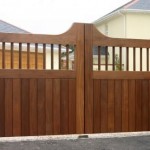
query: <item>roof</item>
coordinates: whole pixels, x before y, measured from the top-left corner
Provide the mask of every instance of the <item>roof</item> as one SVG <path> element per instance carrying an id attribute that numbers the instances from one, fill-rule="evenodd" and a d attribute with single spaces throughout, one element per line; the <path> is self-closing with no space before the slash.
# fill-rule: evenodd
<path id="1" fill-rule="evenodd" d="M 30 32 L 27 31 L 22 29 L 11 24 L 4 21 L 0 20 L 0 32 L 7 33 L 22 33 L 26 34 Z"/>
<path id="2" fill-rule="evenodd" d="M 104 20 L 105 20 L 105 19 L 115 15 L 118 14 L 120 13 L 118 12 L 128 12 L 132 10 L 132 12 L 141 12 L 150 11 L 150 0 L 133 0 L 116 9 L 104 16 L 93 22 L 96 23 L 100 22 Z"/>

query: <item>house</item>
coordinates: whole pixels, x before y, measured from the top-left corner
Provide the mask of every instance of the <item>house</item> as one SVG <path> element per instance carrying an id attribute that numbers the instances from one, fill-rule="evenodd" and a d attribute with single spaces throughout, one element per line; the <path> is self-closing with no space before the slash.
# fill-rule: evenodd
<path id="1" fill-rule="evenodd" d="M 133 0 L 122 6 L 117 9 L 93 22 L 99 31 L 106 35 L 110 37 L 124 38 L 145 39 L 150 39 L 150 0 Z"/>
<path id="2" fill-rule="evenodd" d="M 96 27 L 100 32 L 109 37 L 122 38 L 144 39 L 150 39 L 150 0 L 133 0 L 120 7 L 104 16 L 100 18 L 93 22 Z M 130 58 L 130 62 L 133 62 L 133 48 L 130 48 L 129 54 Z M 125 63 L 126 65 L 126 60 L 124 50 L 123 51 L 123 56 L 122 61 L 124 67 L 122 68 L 126 68 L 126 66 L 124 66 Z M 108 49 L 108 50 L 110 54 L 110 58 L 108 63 L 111 64 L 112 62 L 112 55 L 111 50 Z M 147 59 L 146 58 L 146 49 L 143 49 L 143 60 Z M 130 69 L 128 70 L 133 71 L 133 66 L 132 63 L 129 67 Z M 137 61 L 139 61 L 139 55 L 137 54 L 136 58 Z M 143 71 L 146 70 L 146 66 L 143 66 Z M 136 66 L 137 68 L 138 71 L 140 67 L 140 66 Z M 119 56 L 119 54 L 120 53 L 116 53 L 117 56 Z M 137 52 L 138 53 L 139 49 L 137 47 Z M 119 52 L 119 48 L 118 51 Z"/>
<path id="3" fill-rule="evenodd" d="M 54 67 L 53 69 L 57 70 L 59 63 L 58 65 L 59 46 L 55 44 L 51 45 L 50 44 L 46 44 L 46 69 L 51 69 L 51 48 L 53 47 L 53 61 Z M 4 21 L 0 20 L 0 32 L 5 33 L 10 33 L 25 34 L 29 34 L 31 33 L 27 31 L 13 25 Z M 11 59 L 10 61 L 11 55 L 11 43 L 5 43 L 5 68 L 11 68 Z M 18 43 L 14 43 L 13 48 L 14 49 L 13 54 L 13 65 L 14 69 L 18 69 L 19 67 L 19 45 Z M 43 67 L 43 51 L 42 42 L 40 45 L 39 43 L 37 49 L 38 69 L 42 69 Z M 36 47 L 35 44 L 30 44 L 30 55 L 29 53 L 30 61 L 30 69 L 34 69 L 35 67 L 35 51 Z M 27 67 L 27 44 L 22 44 L 22 69 L 26 69 Z M 62 69 L 65 69 L 65 59 L 66 57 L 62 54 L 64 54 L 66 50 L 66 46 L 61 45 L 62 65 Z M 2 45 L 4 44 L 0 43 L 0 58 L 2 58 Z M 70 62 L 69 69 L 72 69 L 72 62 L 70 59 Z M 2 61 L 0 61 L 0 68 L 2 68 Z M 69 50 L 70 52 L 70 49 Z M 73 59 L 73 56 L 72 57 Z"/>

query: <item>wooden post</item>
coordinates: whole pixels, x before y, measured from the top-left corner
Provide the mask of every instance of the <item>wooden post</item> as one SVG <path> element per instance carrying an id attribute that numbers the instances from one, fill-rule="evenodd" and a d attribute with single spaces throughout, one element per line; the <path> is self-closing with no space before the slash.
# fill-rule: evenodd
<path id="1" fill-rule="evenodd" d="M 76 73 L 76 133 L 79 134 L 83 134 L 84 132 L 84 54 L 85 56 L 84 51 L 84 24 L 76 24 L 77 30 L 77 43 L 75 57 L 76 62 L 74 63 L 76 63 L 75 67 Z"/>
<path id="2" fill-rule="evenodd" d="M 91 24 L 85 24 L 85 133 L 93 133 L 93 82 L 92 78 L 93 70 L 93 57 L 92 59 L 93 55 L 93 25 Z"/>

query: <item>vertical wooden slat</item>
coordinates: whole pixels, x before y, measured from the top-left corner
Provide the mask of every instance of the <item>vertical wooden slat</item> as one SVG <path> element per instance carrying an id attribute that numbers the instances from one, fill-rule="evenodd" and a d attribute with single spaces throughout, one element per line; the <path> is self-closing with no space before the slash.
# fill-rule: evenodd
<path id="1" fill-rule="evenodd" d="M 53 57 L 54 53 L 53 50 L 54 52 L 53 47 L 54 49 L 53 44 L 51 44 L 51 70 L 55 69 L 54 68 L 54 64 L 53 66 L 54 62 L 54 55 Z"/>
<path id="2" fill-rule="evenodd" d="M 0 79 L 0 137 L 4 137 L 5 135 L 5 83 L 4 79 Z"/>
<path id="3" fill-rule="evenodd" d="M 143 51 L 142 50 L 144 49 L 140 48 L 140 71 L 142 71 L 142 66 L 143 68 L 142 64 L 143 66 L 142 60 L 143 62 L 142 56 L 143 58 L 143 52 L 142 54 Z"/>
<path id="4" fill-rule="evenodd" d="M 115 109 L 115 97 L 114 92 L 115 84 L 114 80 L 108 80 L 108 132 L 114 132 L 115 126 L 115 113 L 114 115 Z"/>
<path id="5" fill-rule="evenodd" d="M 30 135 L 33 136 L 38 135 L 38 128 L 37 124 L 38 126 L 37 117 L 38 113 L 37 112 L 37 79 L 30 79 L 30 88 L 29 86 L 30 90 L 29 96 L 30 100 L 30 104 L 29 108 L 30 116 Z"/>
<path id="6" fill-rule="evenodd" d="M 69 45 L 66 45 L 66 68 L 68 71 L 69 67 Z"/>
<path id="7" fill-rule="evenodd" d="M 142 131 L 142 96 L 141 98 L 142 94 L 142 87 L 141 80 L 136 80 L 136 98 L 135 96 L 136 100 L 136 111 L 135 115 L 136 125 L 136 131 Z"/>
<path id="8" fill-rule="evenodd" d="M 126 50 L 126 71 L 129 71 L 129 47 L 127 47 Z"/>
<path id="9" fill-rule="evenodd" d="M 19 69 L 23 68 L 22 67 L 22 43 L 19 43 Z"/>
<path id="10" fill-rule="evenodd" d="M 59 57 L 58 61 L 60 62 L 58 62 L 59 66 L 59 70 L 61 70 L 61 44 L 59 44 Z"/>
<path id="11" fill-rule="evenodd" d="M 61 134 L 68 134 L 69 128 L 69 103 L 68 105 L 69 99 L 68 100 L 69 96 L 69 92 L 68 94 L 69 90 L 69 83 L 67 79 L 62 79 L 61 82 L 61 89 L 60 87 L 61 94 L 60 109 L 60 115 L 61 115 L 60 119 L 61 117 L 60 122 L 61 126 L 60 130 Z"/>
<path id="12" fill-rule="evenodd" d="M 3 42 L 2 45 L 2 69 L 5 69 L 5 42 Z"/>
<path id="13" fill-rule="evenodd" d="M 115 47 L 113 45 L 112 54 L 113 66 L 113 72 L 115 69 Z"/>
<path id="14" fill-rule="evenodd" d="M 129 80 L 129 131 L 135 131 L 135 80 Z"/>
<path id="15" fill-rule="evenodd" d="M 75 134 L 76 132 L 76 83 L 74 79 L 70 79 L 69 82 L 69 134 Z"/>
<path id="16" fill-rule="evenodd" d="M 115 131 L 117 132 L 121 132 L 122 128 L 122 84 L 121 80 L 116 80 L 115 83 Z"/>
<path id="17" fill-rule="evenodd" d="M 45 125 L 46 121 L 45 117 L 46 117 L 45 113 L 46 115 L 45 108 L 45 79 L 38 79 L 38 87 L 37 91 L 38 95 L 38 135 L 45 135 L 46 131 L 46 127 Z"/>
<path id="18" fill-rule="evenodd" d="M 94 100 L 93 98 L 94 104 L 93 105 L 94 107 L 93 112 L 94 110 L 93 116 L 94 114 L 93 123 L 94 133 L 100 133 L 101 131 L 100 123 L 101 119 L 100 116 L 101 116 L 100 112 L 101 114 L 101 108 L 100 103 L 101 105 L 100 96 L 100 87 L 101 89 L 100 84 L 100 80 L 94 80 L 93 86 L 94 88 L 93 87 L 94 93 L 93 92 Z"/>
<path id="19" fill-rule="evenodd" d="M 12 93 L 12 79 L 5 79 L 5 136 L 12 136 L 13 134 L 13 111 L 12 107 L 13 109 Z"/>
<path id="20" fill-rule="evenodd" d="M 21 86 L 21 101 L 22 99 L 21 104 L 21 110 L 22 108 L 21 113 L 21 122 L 22 132 L 22 136 L 28 136 L 30 131 L 29 130 L 29 122 L 30 124 L 29 115 L 29 79 L 22 79 Z"/>
<path id="21" fill-rule="evenodd" d="M 52 92 L 53 88 L 52 79 L 46 79 L 46 104 L 45 102 L 46 110 L 46 135 L 52 135 L 53 133 L 53 110 L 56 108 L 53 108 L 53 97 Z"/>
<path id="22" fill-rule="evenodd" d="M 35 43 L 35 69 L 38 69 L 38 43 Z"/>
<path id="23" fill-rule="evenodd" d="M 133 71 L 136 71 L 136 49 L 137 48 L 133 47 Z"/>
<path id="24" fill-rule="evenodd" d="M 119 55 L 120 59 L 120 65 L 119 63 L 120 67 L 120 72 L 122 69 L 122 47 L 119 47 L 119 53 L 120 57 Z"/>
<path id="25" fill-rule="evenodd" d="M 60 134 L 60 80 L 58 79 L 54 79 L 53 82 L 53 108 L 56 108 L 54 109 L 53 110 L 53 131 L 54 135 L 56 134 Z"/>
<path id="26" fill-rule="evenodd" d="M 105 59 L 105 70 L 108 71 L 108 46 L 106 46 Z"/>
<path id="27" fill-rule="evenodd" d="M 149 71 L 149 62 L 150 64 L 149 55 L 149 48 L 147 48 L 147 55 L 146 53 L 147 57 L 147 71 Z"/>
<path id="28" fill-rule="evenodd" d="M 27 43 L 27 69 L 30 69 L 30 43 Z"/>
<path id="29" fill-rule="evenodd" d="M 93 25 L 87 24 L 85 26 L 85 51 L 86 49 L 85 54 L 85 93 L 86 91 L 85 98 L 85 133 L 93 133 L 93 81 L 92 77 L 93 65 L 93 56 L 92 58 L 93 54 L 92 51 L 93 45 L 92 41 L 93 37 L 92 38 Z M 84 57 L 80 58 L 80 59 L 84 59 L 82 58 Z"/>
<path id="30" fill-rule="evenodd" d="M 147 80 L 143 80 L 142 83 L 142 130 L 144 131 L 148 131 L 149 127 L 149 81 Z"/>
<path id="31" fill-rule="evenodd" d="M 129 130 L 129 107 L 128 109 L 129 103 L 129 93 L 128 89 L 129 91 L 128 86 L 128 80 L 123 80 L 122 89 L 122 131 L 124 132 L 128 132 Z"/>
<path id="32" fill-rule="evenodd" d="M 101 48 L 102 47 L 98 46 L 98 70 L 101 70 Z"/>
<path id="33" fill-rule="evenodd" d="M 10 60 L 11 65 L 11 69 L 15 68 L 14 67 L 14 43 L 11 43 L 11 60 L 10 58 L 11 62 Z"/>
<path id="34" fill-rule="evenodd" d="M 46 44 L 43 44 L 43 69 L 46 69 Z"/>
<path id="35" fill-rule="evenodd" d="M 101 80 L 101 90 L 100 88 L 101 92 L 100 90 L 101 98 L 101 118 L 100 116 L 101 120 L 101 132 L 104 133 L 108 132 L 108 110 L 107 112 L 108 108 L 108 95 L 107 97 L 108 91 L 108 85 L 107 80 Z"/>
<path id="36" fill-rule="evenodd" d="M 77 39 L 76 50 L 75 57 L 75 61 L 76 79 L 76 133 L 79 134 L 84 133 L 85 123 L 84 112 L 85 114 L 85 106 L 84 108 L 85 102 L 85 97 L 84 92 L 85 94 L 84 75 L 84 66 L 85 58 L 82 56 L 85 56 L 84 47 L 84 26 L 85 28 L 84 24 L 78 24 L 76 27 L 77 31 L 76 33 Z M 92 69 L 92 64 L 91 67 L 90 65 L 91 69 Z M 92 45 L 91 48 L 92 50 Z M 91 56 L 92 58 L 92 53 Z"/>
<path id="37" fill-rule="evenodd" d="M 21 84 L 20 79 L 13 79 L 13 136 L 21 136 L 21 89 L 20 91 L 21 87 Z"/>

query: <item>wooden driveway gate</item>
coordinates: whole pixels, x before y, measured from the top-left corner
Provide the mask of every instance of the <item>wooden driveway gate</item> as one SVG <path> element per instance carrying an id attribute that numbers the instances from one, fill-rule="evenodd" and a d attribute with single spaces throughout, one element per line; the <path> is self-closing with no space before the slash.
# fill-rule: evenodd
<path id="1" fill-rule="evenodd" d="M 60 35 L 42 35 L 24 34 L 0 33 L 0 40 L 1 44 L 0 53 L 0 111 L 0 136 L 18 136 L 41 135 L 69 134 L 82 133 L 122 132 L 125 131 L 146 131 L 150 130 L 150 69 L 150 63 L 149 54 L 150 42 L 147 40 L 116 39 L 106 37 L 97 31 L 92 24 L 77 24 L 76 22 L 68 32 Z M 97 56 L 93 55 L 93 51 L 96 46 Z M 14 52 L 16 60 L 14 61 Z M 97 63 L 95 65 L 94 59 Z M 105 53 L 103 56 L 102 51 Z"/>

